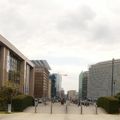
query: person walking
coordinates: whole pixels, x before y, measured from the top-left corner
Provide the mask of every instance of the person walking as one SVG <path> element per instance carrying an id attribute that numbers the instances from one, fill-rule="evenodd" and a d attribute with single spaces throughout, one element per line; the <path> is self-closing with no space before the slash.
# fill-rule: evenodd
<path id="1" fill-rule="evenodd" d="M 62 98 L 61 101 L 61 105 L 64 105 L 64 98 Z"/>

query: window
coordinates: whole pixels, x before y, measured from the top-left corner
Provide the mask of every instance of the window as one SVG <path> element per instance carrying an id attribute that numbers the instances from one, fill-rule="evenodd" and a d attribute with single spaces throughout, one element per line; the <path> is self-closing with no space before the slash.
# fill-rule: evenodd
<path id="1" fill-rule="evenodd" d="M 20 84 L 20 70 L 21 72 L 20 68 L 21 62 L 16 56 L 11 53 L 10 52 L 9 58 L 10 56 L 9 65 L 9 80 L 15 83 Z"/>

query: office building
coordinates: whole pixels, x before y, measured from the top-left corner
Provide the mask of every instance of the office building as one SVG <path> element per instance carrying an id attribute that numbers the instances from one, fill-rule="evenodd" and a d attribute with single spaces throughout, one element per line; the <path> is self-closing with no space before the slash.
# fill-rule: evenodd
<path id="1" fill-rule="evenodd" d="M 51 74 L 49 77 L 49 78 L 51 81 L 51 98 L 55 98 L 56 96 L 56 79 L 54 74 Z"/>
<path id="2" fill-rule="evenodd" d="M 63 88 L 62 88 L 59 94 L 59 97 L 62 98 L 60 99 L 65 98 L 65 92 Z"/>
<path id="3" fill-rule="evenodd" d="M 80 100 L 83 100 L 87 98 L 87 89 L 88 75 L 88 71 L 84 71 L 86 72 L 81 72 L 79 76 L 79 94 L 78 92 L 79 95 L 78 96 Z"/>
<path id="4" fill-rule="evenodd" d="M 48 81 L 48 98 L 51 99 L 51 88 L 52 82 L 50 78 Z"/>
<path id="5" fill-rule="evenodd" d="M 67 92 L 68 98 L 70 101 L 78 99 L 76 97 L 77 92 L 76 91 L 76 90 L 70 90 Z"/>
<path id="6" fill-rule="evenodd" d="M 51 92 L 52 96 L 52 97 L 56 97 L 59 98 L 60 96 L 60 92 L 62 88 L 61 89 L 62 77 L 61 75 L 57 73 L 52 73 L 54 74 L 51 74 L 50 78 L 52 82 L 52 89 L 51 87 L 52 91 L 51 89 L 52 94 Z"/>
<path id="7" fill-rule="evenodd" d="M 8 82 L 13 83 L 14 83 L 14 87 L 18 87 L 17 88 L 19 91 L 20 92 L 24 94 L 33 96 L 34 90 L 34 64 L 27 58 L 14 46 L 6 39 L 2 36 L 0 34 L 0 87 L 5 86 L 6 86 Z"/>
<path id="8" fill-rule="evenodd" d="M 56 96 L 59 97 L 60 97 L 61 86 L 62 82 L 62 76 L 60 74 L 56 73 L 54 73 L 55 77 L 56 85 Z"/>
<path id="9" fill-rule="evenodd" d="M 48 92 L 49 78 L 49 73 L 50 67 L 47 62 L 46 60 L 32 60 L 32 61 L 35 66 L 35 84 L 34 88 L 35 86 L 34 92 L 34 96 L 37 98 L 48 98 Z"/>
<path id="10" fill-rule="evenodd" d="M 87 93 L 88 98 L 96 99 L 102 96 L 109 96 L 114 95 L 119 92 L 120 92 L 120 60 L 118 59 L 119 60 L 114 60 L 102 62 L 95 64 L 90 66 L 89 70 L 89 74 L 88 87 L 87 91 L 88 95 Z"/>

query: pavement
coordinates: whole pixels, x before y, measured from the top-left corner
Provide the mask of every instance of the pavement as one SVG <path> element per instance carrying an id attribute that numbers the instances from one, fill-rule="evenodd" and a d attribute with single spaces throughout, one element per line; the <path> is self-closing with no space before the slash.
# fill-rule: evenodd
<path id="1" fill-rule="evenodd" d="M 103 109 L 99 108 L 98 109 L 98 114 L 96 114 L 95 107 L 96 106 L 88 106 L 90 107 L 83 106 L 83 114 L 81 114 L 81 107 L 79 107 L 73 104 L 70 104 L 67 108 L 67 115 L 66 112 L 66 107 L 65 105 L 61 105 L 57 103 L 55 103 L 55 105 L 54 103 L 52 107 L 53 109 L 53 114 L 50 114 L 50 109 L 51 111 L 50 104 L 46 105 L 41 104 L 39 105 L 38 105 L 37 109 L 37 113 L 35 113 L 35 108 L 33 107 L 31 107 L 27 108 L 24 112 L 17 113 L 5 114 L 0 114 L 0 120 L 120 120 L 120 114 L 114 115 L 107 114 Z"/>
<path id="2" fill-rule="evenodd" d="M 81 114 L 81 107 L 74 104 L 69 104 L 66 109 L 66 105 L 64 105 L 66 104 L 62 105 L 59 103 L 55 103 L 53 104 L 52 105 L 52 113 L 55 114 L 66 114 L 66 111 L 68 115 L 69 114 Z M 37 108 L 36 109 L 37 113 L 50 114 L 51 112 L 51 103 L 47 103 L 47 105 L 39 104 Z M 89 105 L 91 106 L 82 106 L 82 114 L 96 114 L 96 107 L 93 105 Z M 31 113 L 35 112 L 35 107 L 29 107 L 23 111 L 26 113 Z M 105 109 L 99 108 L 97 108 L 97 113 L 100 114 L 108 114 L 103 110 Z M 67 111 L 66 110 L 67 108 Z"/>
<path id="3" fill-rule="evenodd" d="M 51 114 L 53 115 L 49 114 L 45 114 L 33 113 L 13 113 L 15 114 L 0 115 L 0 120 L 120 120 L 120 115 L 112 115 L 100 114 L 96 115 L 90 114 L 85 114 L 81 115 L 75 114 L 77 115 L 73 114 Z"/>

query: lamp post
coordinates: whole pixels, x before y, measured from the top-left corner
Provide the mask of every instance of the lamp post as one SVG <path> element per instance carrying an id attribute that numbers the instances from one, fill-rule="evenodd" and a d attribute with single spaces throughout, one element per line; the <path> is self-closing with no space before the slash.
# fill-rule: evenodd
<path id="1" fill-rule="evenodd" d="M 115 84 L 116 80 L 114 80 L 113 83 L 113 89 L 114 87 L 113 91 L 113 95 L 115 95 Z"/>
<path id="2" fill-rule="evenodd" d="M 114 81 L 114 57 L 112 60 L 112 73 L 111 86 L 111 96 L 113 96 L 113 89 L 114 85 L 113 87 Z"/>

